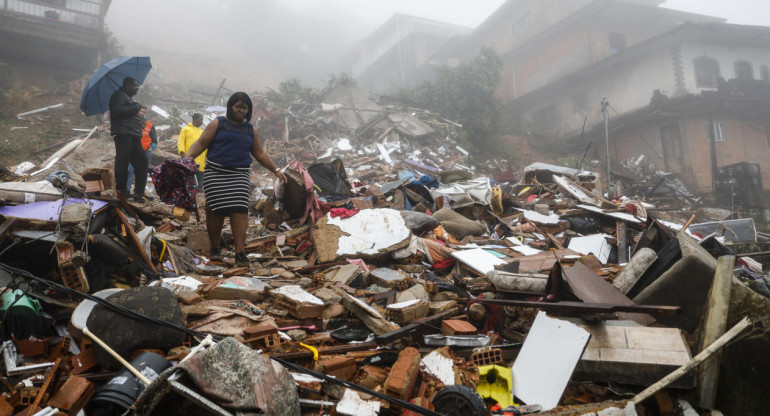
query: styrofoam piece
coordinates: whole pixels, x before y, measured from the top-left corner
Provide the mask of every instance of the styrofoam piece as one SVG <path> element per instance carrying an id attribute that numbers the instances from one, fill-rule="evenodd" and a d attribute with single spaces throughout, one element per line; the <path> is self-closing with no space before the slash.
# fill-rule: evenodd
<path id="1" fill-rule="evenodd" d="M 407 223 L 399 211 L 390 209 L 365 209 L 353 216 L 345 219 L 341 217 L 329 217 L 328 224 L 336 226 L 346 234 L 338 239 L 337 254 L 341 256 L 358 254 L 375 255 L 381 250 L 390 248 L 410 238 L 411 231 Z"/>
<path id="2" fill-rule="evenodd" d="M 513 384 L 512 393 L 526 404 L 540 404 L 544 412 L 557 406 L 567 384 L 590 338 L 589 332 L 572 323 L 563 320 L 551 318 L 544 312 L 540 310 L 529 332 L 512 368 L 512 376 Z"/>
<path id="3" fill-rule="evenodd" d="M 612 236 L 605 234 L 595 234 L 590 236 L 580 237 L 573 237 L 570 241 L 568 248 L 584 255 L 594 254 L 602 263 L 606 263 L 609 257 L 612 248 L 611 244 L 607 242 L 606 238 L 611 238 Z"/>
<path id="4" fill-rule="evenodd" d="M 335 410 L 338 414 L 352 416 L 376 416 L 379 414 L 380 406 L 380 402 L 377 400 L 368 401 L 361 398 L 358 393 L 350 389 L 346 389 L 341 400 L 338 403 Z"/>
<path id="5" fill-rule="evenodd" d="M 440 354 L 438 350 L 436 350 L 425 356 L 421 361 L 421 364 L 426 371 L 441 380 L 445 386 L 455 385 L 454 361 L 450 358 Z"/>
<path id="6" fill-rule="evenodd" d="M 451 253 L 453 257 L 474 270 L 485 275 L 489 271 L 493 270 L 496 265 L 506 264 L 505 261 L 489 253 L 483 249 L 478 248 L 469 250 L 457 251 Z"/>

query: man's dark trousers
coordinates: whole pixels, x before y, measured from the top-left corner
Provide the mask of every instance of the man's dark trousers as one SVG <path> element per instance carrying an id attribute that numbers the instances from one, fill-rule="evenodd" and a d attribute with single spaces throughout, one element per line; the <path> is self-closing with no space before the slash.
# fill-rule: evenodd
<path id="1" fill-rule="evenodd" d="M 141 136 L 137 137 L 122 135 L 117 135 L 114 137 L 116 153 L 114 173 L 117 190 L 127 196 L 130 185 L 127 184 L 128 168 L 129 163 L 133 166 L 136 172 L 135 177 L 135 185 L 134 190 L 136 194 L 143 195 L 145 191 L 147 178 L 147 160 L 145 152 L 141 144 Z"/>

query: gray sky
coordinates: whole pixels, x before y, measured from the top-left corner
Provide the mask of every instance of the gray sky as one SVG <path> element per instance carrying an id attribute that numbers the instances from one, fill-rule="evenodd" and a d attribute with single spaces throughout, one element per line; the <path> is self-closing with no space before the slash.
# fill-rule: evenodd
<path id="1" fill-rule="evenodd" d="M 504 0 L 206 0 L 114 0 L 107 15 L 106 23 L 124 47 L 126 55 L 151 55 L 154 65 L 153 75 L 167 81 L 175 81 L 196 85 L 217 85 L 222 78 L 227 78 L 226 86 L 234 89 L 252 90 L 275 87 L 283 80 L 298 78 L 308 85 L 319 86 L 327 81 L 329 73 L 343 71 L 346 55 L 352 47 L 397 12 L 474 28 L 502 4 Z M 770 25 L 770 0 L 667 0 L 665 7 L 728 18 L 730 23 Z"/>
<path id="2" fill-rule="evenodd" d="M 756 25 L 770 25 L 770 1 L 766 0 L 668 0 L 662 6 L 668 8 L 727 18 L 729 23 Z"/>

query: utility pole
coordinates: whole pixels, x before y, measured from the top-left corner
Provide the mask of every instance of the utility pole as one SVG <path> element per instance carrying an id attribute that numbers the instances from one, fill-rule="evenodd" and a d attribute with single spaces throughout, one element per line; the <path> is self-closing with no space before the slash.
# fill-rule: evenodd
<path id="1" fill-rule="evenodd" d="M 607 188 L 608 196 L 611 196 L 611 163 L 610 158 L 609 135 L 609 131 L 608 127 L 609 119 L 609 115 L 608 110 L 609 104 L 606 98 L 602 98 L 601 107 L 604 121 L 605 129 L 606 152 L 607 166 Z"/>

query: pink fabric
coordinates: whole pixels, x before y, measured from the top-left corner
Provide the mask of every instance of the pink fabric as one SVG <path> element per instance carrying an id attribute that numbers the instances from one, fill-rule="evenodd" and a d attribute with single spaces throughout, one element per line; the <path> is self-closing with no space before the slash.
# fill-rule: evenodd
<path id="1" fill-rule="evenodd" d="M 367 264 L 361 259 L 346 259 L 349 263 L 357 265 L 363 269 L 366 273 L 370 272 L 370 270 Z"/>
<path id="2" fill-rule="evenodd" d="M 352 210 L 344 208 L 332 208 L 330 211 L 330 215 L 332 218 L 340 216 L 343 219 L 351 217 L 359 212 L 360 212 L 360 210 L 354 209 Z"/>
<path id="3" fill-rule="evenodd" d="M 289 164 L 288 168 L 295 170 L 303 179 L 307 196 L 305 212 L 300 221 L 301 224 L 305 224 L 308 219 L 310 222 L 311 226 L 315 224 L 317 220 L 328 212 L 328 207 L 320 201 L 315 194 L 314 187 L 314 182 L 312 178 L 306 170 L 300 161 L 294 160 Z"/>

